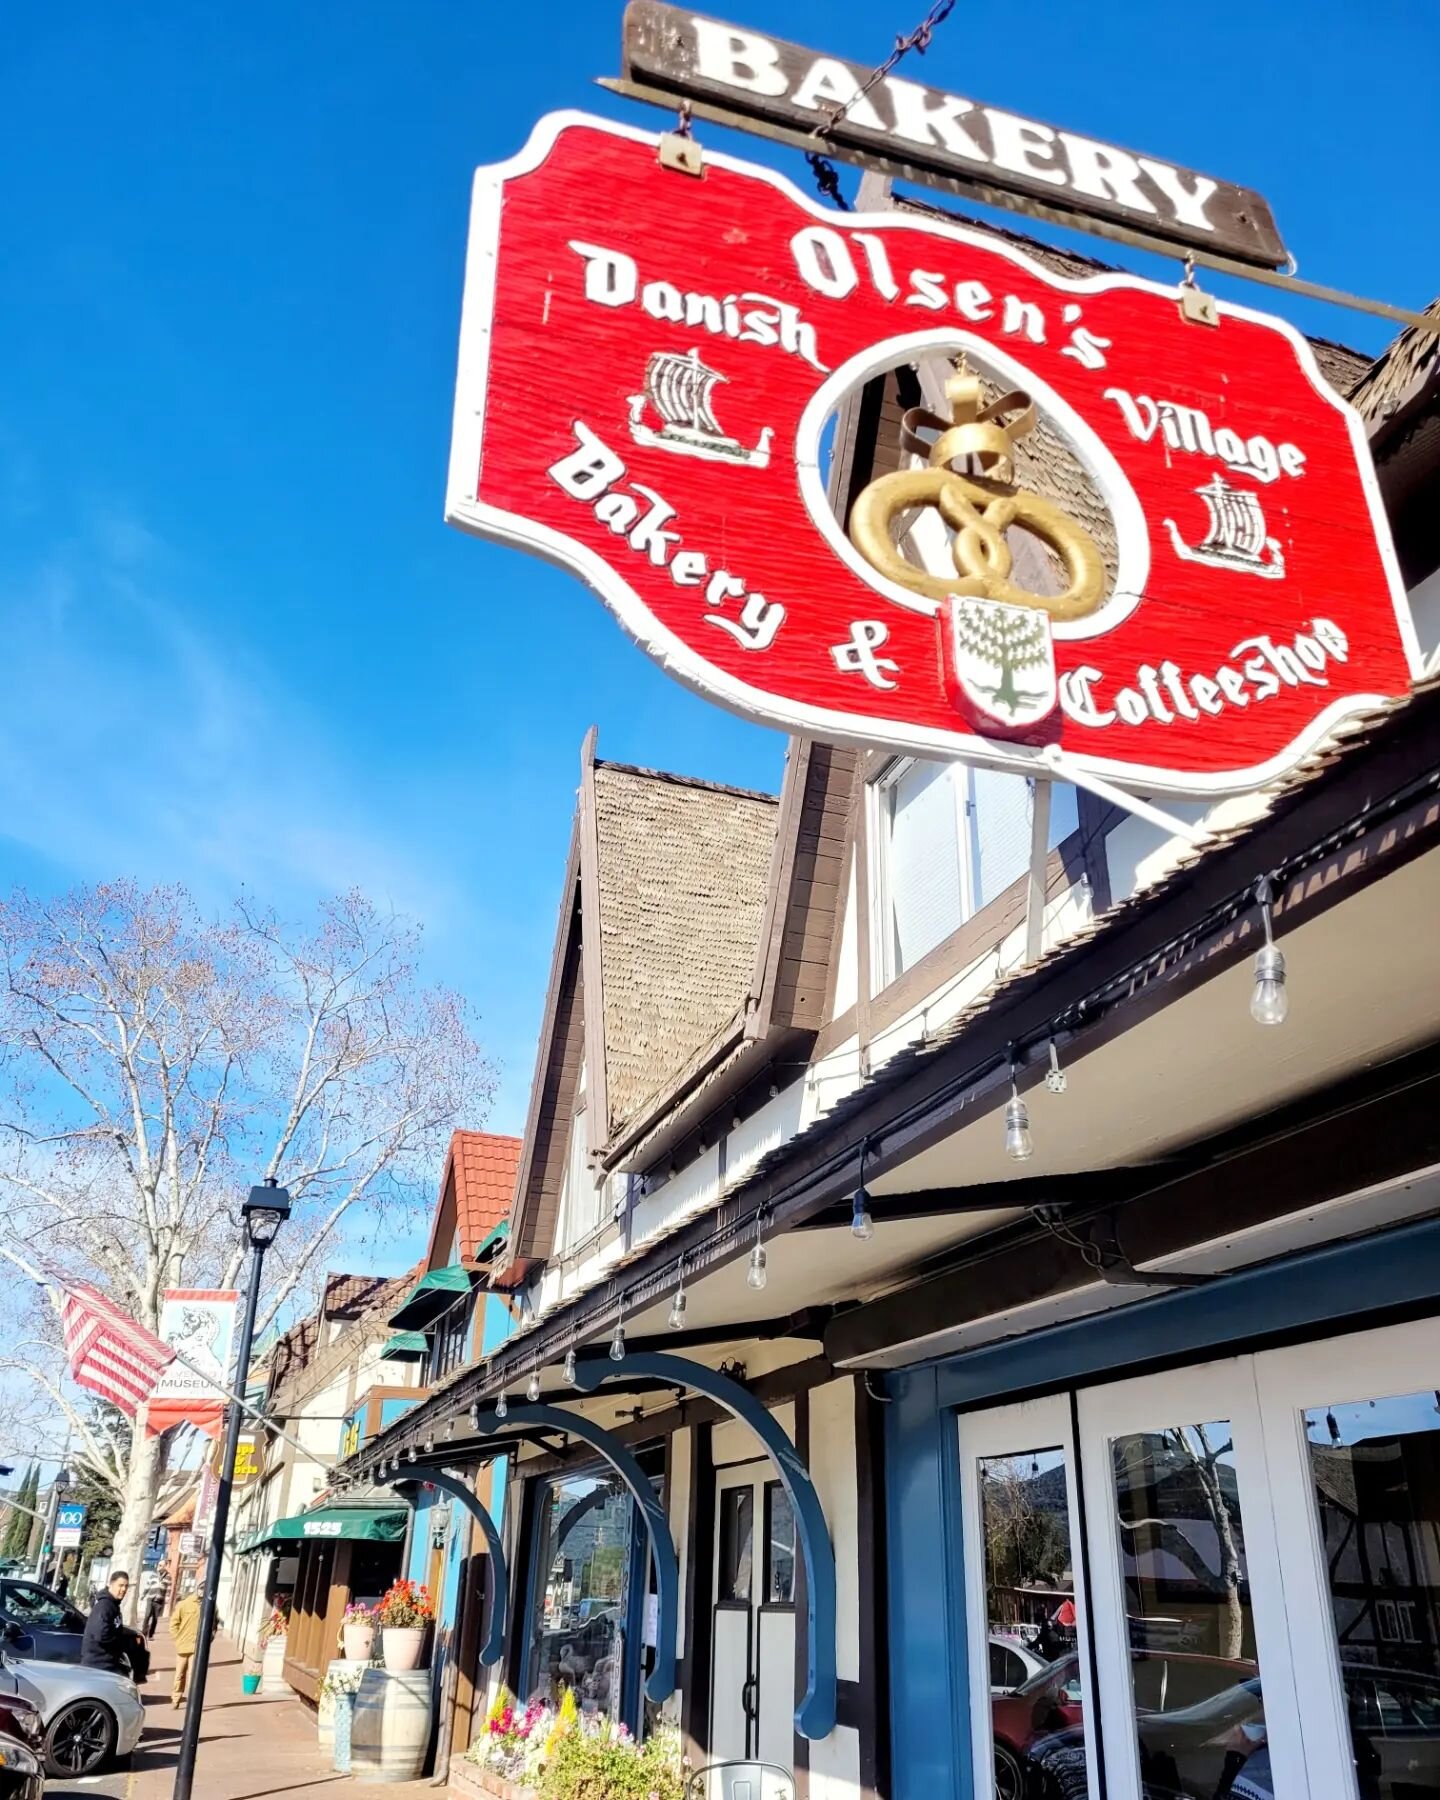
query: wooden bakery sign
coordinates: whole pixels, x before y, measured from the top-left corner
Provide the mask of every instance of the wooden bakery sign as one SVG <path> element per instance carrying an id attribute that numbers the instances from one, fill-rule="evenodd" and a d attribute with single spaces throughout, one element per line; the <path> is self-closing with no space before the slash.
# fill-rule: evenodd
<path id="1" fill-rule="evenodd" d="M 654 136 L 572 113 L 544 118 L 518 158 L 476 173 L 447 509 L 451 523 L 549 557 L 585 577 L 645 651 L 691 687 L 749 717 L 787 730 L 1024 770 L 1069 767 L 1155 791 L 1203 794 L 1250 788 L 1285 771 L 1338 719 L 1405 690 L 1416 666 L 1413 638 L 1359 419 L 1322 379 L 1309 344 L 1283 322 L 1223 303 L 1213 327 L 1187 319 L 1174 290 L 1117 273 L 1066 280 L 988 235 L 910 216 L 833 214 L 769 171 L 708 153 L 700 180 L 662 165 Z M 942 374 L 929 400 L 905 415 L 902 466 L 869 481 L 842 524 L 827 491 L 841 417 L 867 383 L 914 366 Z"/>
<path id="2" fill-rule="evenodd" d="M 743 117 L 730 122 L 784 138 L 802 133 L 806 145 L 1024 210 L 1069 214 L 1082 227 L 1096 221 L 1273 269 L 1288 257 L 1266 200 L 1253 190 L 889 73 L 877 79 L 863 66 L 655 0 L 630 0 L 624 15 L 623 54 L 626 81 Z"/>

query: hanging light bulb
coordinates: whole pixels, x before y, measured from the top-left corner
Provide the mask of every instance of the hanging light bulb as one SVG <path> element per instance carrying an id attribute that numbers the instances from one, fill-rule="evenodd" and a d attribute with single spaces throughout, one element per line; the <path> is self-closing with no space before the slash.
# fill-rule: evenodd
<path id="1" fill-rule="evenodd" d="M 624 1360 L 626 1353 L 626 1347 L 623 1324 L 623 1317 L 617 1317 L 609 1348 L 609 1358 L 614 1362 L 620 1362 Z"/>
<path id="2" fill-rule="evenodd" d="M 686 1311 L 688 1302 L 684 1282 L 684 1267 L 682 1262 L 679 1274 L 679 1285 L 673 1297 L 667 1320 L 668 1329 L 679 1331 L 684 1328 Z"/>
<path id="3" fill-rule="evenodd" d="M 538 1368 L 532 1369 L 527 1386 L 527 1399 L 532 1405 L 540 1400 L 541 1392 L 541 1380 Z"/>
<path id="4" fill-rule="evenodd" d="M 507 1395 L 503 1387 L 495 1403 L 494 1411 L 497 1418 L 502 1420 L 507 1417 L 509 1408 Z"/>
<path id="5" fill-rule="evenodd" d="M 455 1427 L 455 1419 L 453 1414 L 446 1419 L 444 1437 L 448 1441 L 453 1439 Z"/>
<path id="6" fill-rule="evenodd" d="M 566 1383 L 572 1386 L 576 1385 L 578 1370 L 576 1349 L 572 1346 L 567 1351 L 563 1366 L 563 1377 Z"/>
<path id="7" fill-rule="evenodd" d="M 479 1431 L 480 1409 L 478 1403 L 472 1403 L 468 1413 L 469 1421 L 472 1431 Z"/>
<path id="8" fill-rule="evenodd" d="M 869 1146 L 867 1137 L 860 1145 L 858 1183 L 852 1197 L 852 1215 L 850 1228 L 852 1236 L 859 1241 L 867 1241 L 874 1237 L 874 1224 L 870 1209 L 870 1197 L 864 1183 L 866 1160 Z"/>
<path id="9" fill-rule="evenodd" d="M 435 1446 L 435 1442 L 433 1434 L 427 1434 L 424 1444 L 424 1449 L 427 1456 L 433 1454 Z"/>
<path id="10" fill-rule="evenodd" d="M 413 1441 L 407 1447 L 406 1458 L 407 1462 L 413 1465 L 416 1461 L 416 1451 Z"/>
<path id="11" fill-rule="evenodd" d="M 1284 1023 L 1288 1013 L 1288 999 L 1286 965 L 1283 953 L 1273 941 L 1273 882 L 1268 874 L 1257 882 L 1255 891 L 1265 940 L 1254 961 L 1254 981 L 1250 1003 L 1251 1016 L 1260 1025 L 1277 1025 Z"/>
<path id="12" fill-rule="evenodd" d="M 764 1289 L 768 1279 L 767 1264 L 768 1258 L 763 1242 L 764 1210 L 757 1214 L 756 1225 L 756 1240 L 749 1257 L 747 1273 L 747 1287 L 756 1291 Z"/>
<path id="13" fill-rule="evenodd" d="M 1012 1056 L 1010 1067 L 1011 1095 L 1006 1105 L 1004 1115 L 1006 1154 L 1014 1161 L 1028 1160 L 1033 1154 L 1033 1141 L 1031 1135 L 1028 1108 L 1019 1095 L 1015 1063 Z"/>

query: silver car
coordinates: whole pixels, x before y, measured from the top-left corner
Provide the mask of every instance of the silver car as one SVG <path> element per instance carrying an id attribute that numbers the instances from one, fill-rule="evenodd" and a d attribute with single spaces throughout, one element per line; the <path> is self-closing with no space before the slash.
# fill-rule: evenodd
<path id="1" fill-rule="evenodd" d="M 129 1756 L 141 1738 L 145 1718 L 143 1702 L 133 1681 L 118 1673 L 53 1662 L 19 1658 L 8 1651 L 0 1653 L 0 1687 L 29 1701 L 41 1715 L 45 1731 L 41 1755 L 50 1776 L 74 1778 L 94 1773 L 116 1757 Z"/>

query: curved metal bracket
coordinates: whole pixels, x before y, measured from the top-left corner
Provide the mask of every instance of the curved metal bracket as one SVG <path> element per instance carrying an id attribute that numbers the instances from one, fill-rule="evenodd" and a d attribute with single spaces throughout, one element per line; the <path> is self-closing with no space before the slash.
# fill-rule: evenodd
<path id="1" fill-rule="evenodd" d="M 811 1741 L 827 1737 L 835 1727 L 837 1706 L 835 1560 L 827 1523 L 807 1467 L 772 1414 L 740 1384 L 712 1369 L 671 1353 L 640 1351 L 626 1354 L 623 1362 L 595 1361 L 579 1363 L 575 1382 L 581 1392 L 594 1393 L 610 1377 L 648 1377 L 672 1384 L 679 1383 L 716 1402 L 755 1433 L 765 1448 L 791 1501 L 806 1578 L 808 1685 L 795 1711 L 796 1731 Z"/>
<path id="2" fill-rule="evenodd" d="M 499 1531 L 488 1510 L 473 1492 L 457 1477 L 432 1467 L 417 1472 L 407 1467 L 402 1473 L 377 1479 L 383 1484 L 399 1488 L 427 1483 L 458 1499 L 476 1520 L 485 1538 L 492 1566 L 487 1599 L 486 1631 L 478 1659 L 483 1666 L 493 1666 L 503 1657 L 509 1578 L 503 1546 Z M 402 1495 L 414 1508 L 411 1496 Z"/>
<path id="3" fill-rule="evenodd" d="M 642 1513 L 655 1565 L 658 1594 L 658 1617 L 655 1661 L 644 1687 L 651 1700 L 662 1703 L 676 1690 L 675 1649 L 679 1592 L 678 1562 L 667 1518 L 651 1482 L 627 1447 L 610 1431 L 579 1414 L 549 1405 L 511 1402 L 504 1420 L 497 1419 L 493 1412 L 481 1414 L 482 1430 L 493 1437 L 508 1427 L 542 1426 L 560 1431 L 596 1450 L 618 1475 Z"/>

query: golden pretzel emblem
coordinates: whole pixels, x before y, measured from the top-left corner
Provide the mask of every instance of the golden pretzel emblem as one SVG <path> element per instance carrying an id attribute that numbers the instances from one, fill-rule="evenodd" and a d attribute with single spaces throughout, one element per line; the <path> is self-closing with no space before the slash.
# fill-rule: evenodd
<path id="1" fill-rule="evenodd" d="M 929 467 L 882 475 L 864 489 L 852 507 L 849 530 L 853 542 L 875 570 L 904 588 L 939 600 L 951 595 L 976 596 L 1045 611 L 1054 621 L 1078 620 L 1094 612 L 1105 597 L 1104 561 L 1091 536 L 1058 505 L 1013 483 L 1013 443 L 1035 427 L 1035 408 L 1026 395 L 1014 390 L 985 407 L 980 380 L 962 370 L 945 385 L 953 416 L 948 422 L 923 409 L 911 409 L 902 421 L 901 446 L 917 454 L 927 449 L 918 432 L 921 427 L 939 427 L 940 435 L 928 452 Z M 893 520 L 916 507 L 936 509 L 954 534 L 950 549 L 956 575 L 932 575 L 903 556 L 894 541 Z M 1068 584 L 1060 594 L 1038 595 L 1012 582 L 1013 556 L 1005 534 L 1012 524 L 1030 532 L 1057 553 Z M 951 466 L 961 456 L 976 458 L 981 474 L 962 474 Z M 1020 416 L 1006 424 L 1002 416 L 1018 407 Z"/>

